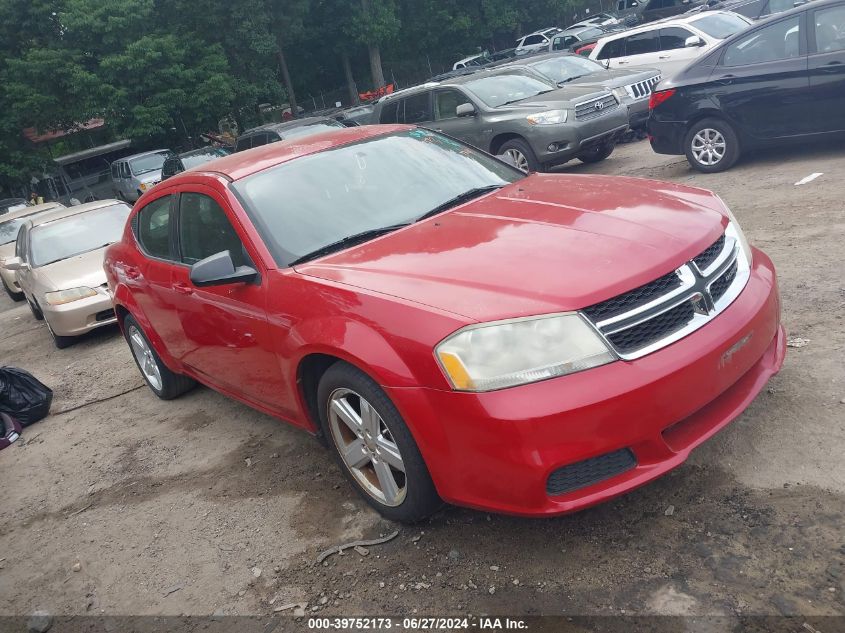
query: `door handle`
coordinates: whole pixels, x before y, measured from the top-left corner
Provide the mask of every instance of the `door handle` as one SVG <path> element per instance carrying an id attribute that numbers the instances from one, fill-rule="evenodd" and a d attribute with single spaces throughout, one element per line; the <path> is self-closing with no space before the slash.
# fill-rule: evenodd
<path id="1" fill-rule="evenodd" d="M 190 295 L 194 292 L 192 287 L 185 284 L 177 282 L 173 286 L 173 288 L 177 293 L 185 295 Z"/>
<path id="2" fill-rule="evenodd" d="M 717 79 L 715 83 L 723 85 L 727 85 L 731 84 L 734 79 L 736 79 L 736 75 L 728 74 Z"/>
<path id="3" fill-rule="evenodd" d="M 124 273 L 127 278 L 131 280 L 135 280 L 140 278 L 141 274 L 140 270 L 136 267 L 132 266 L 124 266 Z"/>
<path id="4" fill-rule="evenodd" d="M 837 73 L 842 72 L 842 62 L 836 60 L 828 62 L 825 66 L 820 68 L 821 71 L 827 73 Z"/>
<path id="5" fill-rule="evenodd" d="M 664 56 L 659 56 L 658 59 L 663 60 L 671 59 L 670 58 L 669 54 Z"/>

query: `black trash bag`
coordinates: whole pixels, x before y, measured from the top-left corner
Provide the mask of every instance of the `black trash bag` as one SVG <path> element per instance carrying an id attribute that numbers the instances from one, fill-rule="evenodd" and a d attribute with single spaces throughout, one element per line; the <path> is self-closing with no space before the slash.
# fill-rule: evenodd
<path id="1" fill-rule="evenodd" d="M 25 427 L 44 418 L 48 415 L 53 395 L 53 391 L 27 372 L 17 368 L 3 366 L 0 370 L 0 412 L 7 413 L 15 418 Z"/>

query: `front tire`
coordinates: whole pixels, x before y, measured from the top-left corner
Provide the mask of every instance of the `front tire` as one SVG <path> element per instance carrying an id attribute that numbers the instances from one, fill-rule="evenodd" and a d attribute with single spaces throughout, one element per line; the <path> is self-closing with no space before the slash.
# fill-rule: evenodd
<path id="1" fill-rule="evenodd" d="M 45 320 L 49 333 L 57 349 L 64 349 L 72 345 L 77 341 L 76 337 L 57 335 L 52 328 L 48 320 Z"/>
<path id="2" fill-rule="evenodd" d="M 11 300 L 18 302 L 22 301 L 24 298 L 23 292 L 16 292 L 11 289 L 2 278 L 0 278 L 3 288 Z"/>
<path id="3" fill-rule="evenodd" d="M 193 379 L 171 371 L 166 367 L 136 320 L 131 315 L 127 315 L 124 320 L 123 329 L 137 366 L 146 382 L 155 395 L 163 400 L 171 400 L 185 393 L 194 387 L 196 383 Z"/>
<path id="4" fill-rule="evenodd" d="M 442 506 L 426 465 L 410 431 L 393 403 L 374 380 L 348 363 L 338 362 L 326 371 L 318 386 L 320 425 L 344 474 L 367 503 L 388 519 L 406 523 L 415 523 L 430 516 Z"/>
<path id="5" fill-rule="evenodd" d="M 728 123 L 720 119 L 708 118 L 695 123 L 687 133 L 684 142 L 684 150 L 689 163 L 696 170 L 705 173 L 715 173 L 725 171 L 734 165 L 740 156 L 740 144 L 736 133 Z"/>
<path id="6" fill-rule="evenodd" d="M 577 158 L 582 162 L 588 164 L 597 163 L 606 159 L 611 155 L 615 148 L 615 142 L 609 142 L 590 149 L 578 155 Z"/>
<path id="7" fill-rule="evenodd" d="M 521 138 L 517 138 L 506 141 L 499 149 L 498 154 L 507 156 L 517 168 L 527 173 L 541 171 L 541 165 L 534 152 L 528 143 Z"/>

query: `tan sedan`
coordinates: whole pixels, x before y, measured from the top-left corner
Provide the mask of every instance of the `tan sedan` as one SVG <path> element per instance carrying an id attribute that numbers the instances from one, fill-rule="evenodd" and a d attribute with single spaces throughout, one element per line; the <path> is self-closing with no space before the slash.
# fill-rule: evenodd
<path id="1" fill-rule="evenodd" d="M 115 199 L 90 203 L 46 213 L 24 223 L 17 239 L 14 257 L 6 258 L 5 267 L 16 272 L 16 280 L 37 319 L 44 319 L 57 348 L 63 348 L 72 344 L 77 337 L 94 329 L 116 322 L 112 301 L 107 289 L 103 261 L 105 248 L 121 238 L 131 207 Z"/>
<path id="2" fill-rule="evenodd" d="M 21 209 L 0 216 L 0 280 L 5 291 L 13 301 L 22 301 L 24 296 L 16 282 L 14 271 L 3 268 L 4 259 L 15 256 L 15 242 L 20 228 L 27 220 L 35 218 L 38 214 L 58 209 L 66 208 L 60 203 L 54 202 L 33 206 L 26 206 Z"/>

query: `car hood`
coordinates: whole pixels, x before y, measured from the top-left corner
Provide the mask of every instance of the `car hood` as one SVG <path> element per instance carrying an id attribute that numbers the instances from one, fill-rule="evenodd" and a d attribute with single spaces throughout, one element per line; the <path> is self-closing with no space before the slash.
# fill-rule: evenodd
<path id="1" fill-rule="evenodd" d="M 103 267 L 105 248 L 100 248 L 66 259 L 33 269 L 35 283 L 39 286 L 36 290 L 43 293 L 58 290 L 64 290 L 79 287 L 89 287 L 95 289 L 106 283 L 106 275 Z"/>
<path id="2" fill-rule="evenodd" d="M 157 183 L 161 181 L 161 169 L 160 169 L 142 174 L 136 177 L 139 182 L 144 183 Z"/>
<path id="3" fill-rule="evenodd" d="M 588 86 L 614 88 L 632 84 L 652 78 L 661 72 L 657 69 L 641 69 L 639 68 L 635 70 L 619 69 L 608 70 L 604 72 L 598 72 L 583 76 L 563 84 L 567 87 L 574 86 Z"/>
<path id="4" fill-rule="evenodd" d="M 501 106 L 500 109 L 548 109 L 572 107 L 574 104 L 584 102 L 599 97 L 608 92 L 603 87 L 567 85 L 564 87 L 552 90 L 544 94 L 540 94 L 512 104 Z"/>
<path id="5" fill-rule="evenodd" d="M 354 286 L 455 313 L 470 320 L 483 321 L 581 309 L 663 276 L 699 254 L 717 239 L 728 222 L 722 202 L 709 191 L 645 179 L 600 176 L 534 175 L 445 213 L 345 251 L 296 267 L 300 274 Z"/>

